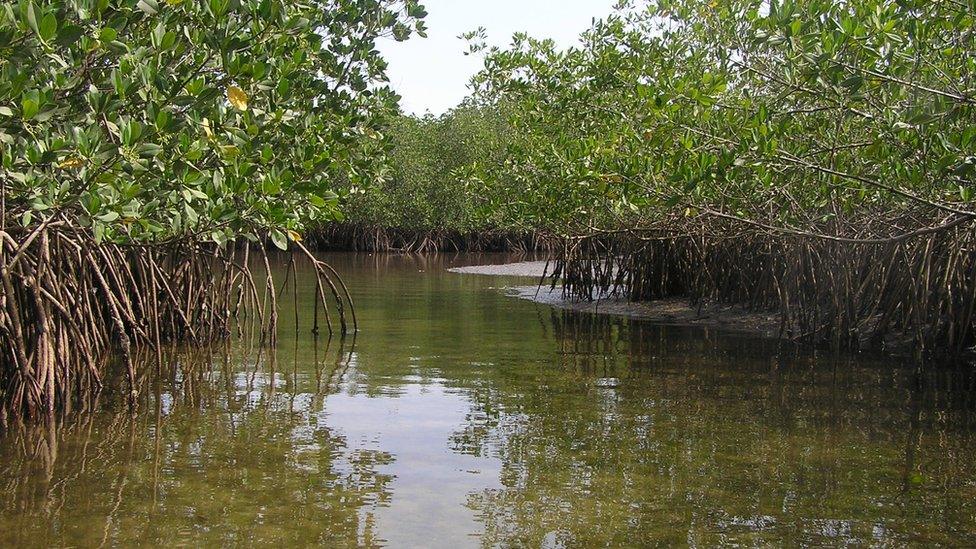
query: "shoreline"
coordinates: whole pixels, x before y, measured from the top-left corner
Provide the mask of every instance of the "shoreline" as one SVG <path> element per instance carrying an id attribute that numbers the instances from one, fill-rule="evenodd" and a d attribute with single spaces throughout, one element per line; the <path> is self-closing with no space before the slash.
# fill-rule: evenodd
<path id="1" fill-rule="evenodd" d="M 564 298 L 561 288 L 550 289 L 547 285 L 539 286 L 538 281 L 544 274 L 547 261 L 534 261 L 493 265 L 482 265 L 451 268 L 449 272 L 466 275 L 505 276 L 536 279 L 536 284 L 508 287 L 509 296 L 557 308 L 588 313 L 627 317 L 664 325 L 713 328 L 735 333 L 758 335 L 768 337 L 779 337 L 782 320 L 777 313 L 748 311 L 736 306 L 708 303 L 693 307 L 688 299 L 680 298 L 661 299 L 648 302 L 632 302 L 620 297 L 605 297 L 591 301 L 578 301 Z"/>
<path id="2" fill-rule="evenodd" d="M 620 297 L 606 297 L 589 301 L 578 301 L 564 298 L 560 288 L 551 289 L 535 285 L 510 287 L 510 296 L 557 308 L 587 313 L 626 317 L 663 325 L 713 328 L 733 333 L 779 337 L 781 322 L 778 314 L 748 311 L 735 306 L 711 303 L 694 306 L 685 298 L 660 299 L 647 302 L 632 302 Z"/>

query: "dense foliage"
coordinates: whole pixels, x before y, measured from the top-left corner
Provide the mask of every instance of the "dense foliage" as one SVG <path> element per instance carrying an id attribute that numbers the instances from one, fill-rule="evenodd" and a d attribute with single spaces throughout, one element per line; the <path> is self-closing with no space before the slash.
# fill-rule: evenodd
<path id="1" fill-rule="evenodd" d="M 917 228 L 961 223 L 973 216 L 976 155 L 974 7 L 970 1 L 874 0 L 864 2 L 735 0 L 727 2 L 662 0 L 624 3 L 619 12 L 594 25 L 577 48 L 558 50 L 552 43 L 518 35 L 511 49 L 488 51 L 485 70 L 476 80 L 482 99 L 507 105 L 516 128 L 506 174 L 516 197 L 523 197 L 525 218 L 571 232 L 655 225 L 678 218 L 726 216 L 788 231 L 809 231 L 847 237 L 891 237 L 902 233 L 895 225 Z"/>
<path id="2" fill-rule="evenodd" d="M 355 223 L 421 231 L 444 230 L 464 232 L 495 228 L 493 214 L 487 196 L 493 186 L 486 179 L 486 174 L 505 161 L 508 132 L 506 120 L 497 111 L 465 105 L 440 116 L 427 115 L 423 117 L 399 116 L 386 131 L 389 141 L 389 172 L 385 178 L 353 195 L 348 208 L 348 219 Z"/>
<path id="3" fill-rule="evenodd" d="M 299 2 L 272 0 L 79 0 L 59 1 L 23 0 L 0 4 L 0 148 L 7 221 L 12 217 L 27 228 L 52 217 L 92 230 L 97 240 L 119 242 L 156 242 L 189 236 L 222 242 L 244 235 L 254 237 L 267 232 L 283 248 L 286 234 L 296 235 L 308 221 L 337 216 L 337 189 L 370 180 L 382 148 L 375 128 L 396 101 L 392 92 L 375 84 L 384 80 L 385 64 L 374 47 L 381 35 L 404 39 L 423 29 L 424 9 L 414 0 L 310 0 Z"/>

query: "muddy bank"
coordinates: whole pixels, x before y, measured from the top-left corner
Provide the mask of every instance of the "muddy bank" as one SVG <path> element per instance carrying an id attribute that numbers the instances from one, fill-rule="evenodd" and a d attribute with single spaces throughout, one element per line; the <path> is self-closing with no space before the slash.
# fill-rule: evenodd
<path id="1" fill-rule="evenodd" d="M 623 316 L 641 319 L 660 324 L 709 327 L 740 333 L 759 334 L 775 338 L 780 332 L 780 317 L 774 313 L 759 313 L 743 310 L 737 307 L 718 304 L 706 304 L 699 307 L 693 307 L 684 299 L 664 299 L 647 302 L 630 302 L 620 297 L 611 297 L 585 302 L 564 299 L 561 288 L 550 290 L 548 286 L 540 287 L 535 285 L 510 288 L 511 296 L 561 308 L 585 312 Z"/>
<path id="2" fill-rule="evenodd" d="M 758 313 L 744 310 L 738 307 L 719 304 L 706 304 L 699 307 L 691 306 L 687 300 L 678 298 L 657 300 L 648 302 L 631 302 L 619 297 L 608 297 L 591 301 L 577 301 L 564 298 L 560 287 L 550 290 L 549 285 L 539 286 L 535 284 L 508 288 L 511 296 L 551 306 L 572 310 L 637 318 L 661 324 L 709 327 L 740 333 L 760 334 L 772 337 L 780 335 L 781 320 L 777 313 Z M 507 264 L 470 266 L 447 269 L 453 273 L 499 276 L 510 276 L 540 279 L 546 270 L 546 261 L 533 261 Z"/>

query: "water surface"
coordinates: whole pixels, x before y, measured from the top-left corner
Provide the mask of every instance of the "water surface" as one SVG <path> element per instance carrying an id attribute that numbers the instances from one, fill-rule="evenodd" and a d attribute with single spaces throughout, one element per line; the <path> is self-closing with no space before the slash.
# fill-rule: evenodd
<path id="1" fill-rule="evenodd" d="M 426 547 L 668 545 L 976 545 L 976 377 L 968 366 L 918 369 L 891 359 L 802 351 L 768 340 L 563 311 L 506 296 L 505 286 L 524 285 L 526 280 L 453 274 L 445 268 L 505 257 L 328 255 L 350 285 L 362 328 L 355 338 L 311 338 L 307 332 L 313 293 L 307 271 L 299 279 L 300 335 L 294 333 L 294 298 L 283 296 L 279 350 L 269 355 L 236 343 L 228 349 L 174 350 L 146 390 L 137 414 L 103 396 L 98 412 L 70 414 L 55 427 L 8 433 L 0 442 L 0 545 L 48 546 L 209 545 L 293 545 Z"/>

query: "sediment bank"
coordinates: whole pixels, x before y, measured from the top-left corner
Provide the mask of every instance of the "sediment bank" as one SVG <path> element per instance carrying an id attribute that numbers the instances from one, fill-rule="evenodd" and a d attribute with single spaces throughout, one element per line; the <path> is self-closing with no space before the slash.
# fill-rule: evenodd
<path id="1" fill-rule="evenodd" d="M 568 298 L 560 287 L 547 284 L 513 286 L 508 289 L 511 296 L 550 306 L 576 311 L 636 318 L 660 324 L 704 327 L 739 333 L 757 334 L 769 337 L 780 336 L 781 324 L 778 313 L 748 311 L 743 308 L 715 303 L 705 303 L 695 306 L 687 299 L 671 298 L 640 302 L 633 302 L 619 296 L 596 297 L 592 300 L 580 300 Z M 534 278 L 538 280 L 552 272 L 553 262 L 534 261 L 503 264 L 469 266 L 447 269 L 456 274 Z"/>

